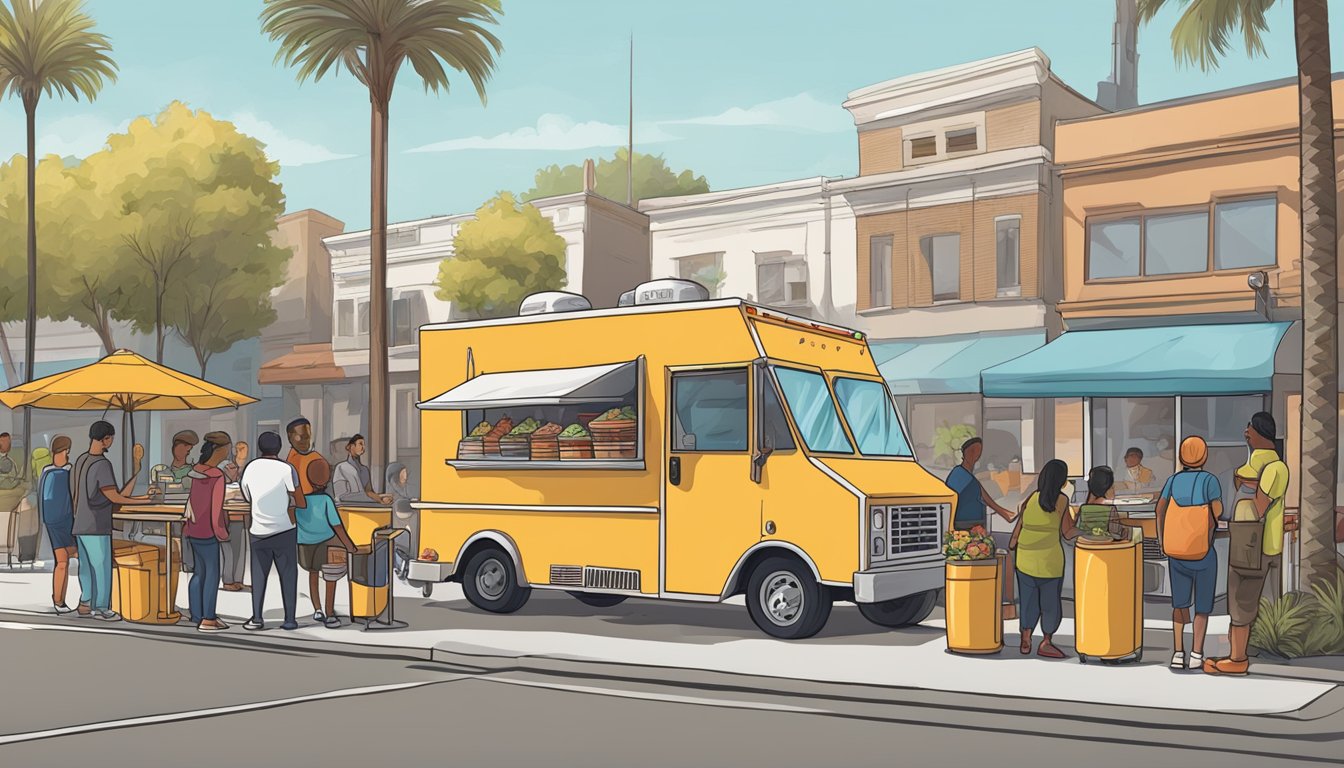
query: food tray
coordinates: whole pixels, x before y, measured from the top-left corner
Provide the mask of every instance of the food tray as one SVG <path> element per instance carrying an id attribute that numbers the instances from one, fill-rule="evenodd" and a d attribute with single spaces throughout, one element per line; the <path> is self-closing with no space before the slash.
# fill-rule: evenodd
<path id="1" fill-rule="evenodd" d="M 589 437 L 558 438 L 559 460 L 581 460 L 594 458 L 593 440 Z"/>
<path id="2" fill-rule="evenodd" d="M 499 453 L 502 457 L 507 458 L 526 459 L 530 458 L 530 441 L 525 437 L 516 436 L 512 438 L 502 439 L 499 442 Z"/>
<path id="3" fill-rule="evenodd" d="M 482 458 L 485 454 L 484 440 L 481 438 L 468 438 L 460 441 L 458 445 L 458 459 Z"/>

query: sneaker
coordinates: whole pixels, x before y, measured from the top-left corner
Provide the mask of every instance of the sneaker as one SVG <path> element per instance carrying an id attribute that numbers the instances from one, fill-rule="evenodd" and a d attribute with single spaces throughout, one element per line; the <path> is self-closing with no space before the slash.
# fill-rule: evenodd
<path id="1" fill-rule="evenodd" d="M 279 627 L 283 630 L 289 631 L 293 631 L 299 629 L 299 625 L 295 622 L 285 622 Z"/>
<path id="2" fill-rule="evenodd" d="M 1203 666 L 1204 660 L 1202 653 L 1192 652 L 1189 655 L 1189 660 L 1188 669 L 1201 670 Z"/>
<path id="3" fill-rule="evenodd" d="M 333 615 L 326 617 L 323 623 L 326 628 L 331 629 L 339 628 L 341 625 L 340 619 Z"/>
<path id="4" fill-rule="evenodd" d="M 327 618 L 323 612 L 319 610 L 314 612 L 313 617 L 313 621 L 320 623 L 324 623 Z"/>
<path id="5" fill-rule="evenodd" d="M 56 615 L 62 615 L 71 613 L 74 609 L 63 603 L 53 605 L 53 610 Z"/>
<path id="6" fill-rule="evenodd" d="M 217 618 L 215 621 L 216 625 L 223 629 L 228 629 L 231 625 L 227 624 L 223 619 Z"/>
<path id="7" fill-rule="evenodd" d="M 1178 651 L 1173 653 L 1169 666 L 1172 670 L 1183 670 L 1187 669 L 1187 662 L 1184 652 Z"/>
<path id="8" fill-rule="evenodd" d="M 97 612 L 96 617 L 101 620 L 109 622 L 116 622 L 122 620 L 119 614 L 109 609 Z"/>
<path id="9" fill-rule="evenodd" d="M 78 618 L 92 618 L 96 615 L 87 604 L 79 602 L 76 614 Z"/>
<path id="10" fill-rule="evenodd" d="M 250 618 L 243 626 L 244 629 L 250 631 L 256 631 L 264 629 L 265 625 L 263 621 L 255 618 Z"/>
<path id="11" fill-rule="evenodd" d="M 210 621 L 203 621 L 197 626 L 197 630 L 201 632 L 220 632 L 227 628 L 217 621 Z"/>

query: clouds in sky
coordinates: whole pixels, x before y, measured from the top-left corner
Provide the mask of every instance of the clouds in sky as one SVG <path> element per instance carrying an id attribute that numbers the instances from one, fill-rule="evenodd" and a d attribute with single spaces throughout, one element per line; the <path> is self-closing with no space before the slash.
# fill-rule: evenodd
<path id="1" fill-rule="evenodd" d="M 239 131 L 255 138 L 264 143 L 267 156 L 282 166 L 292 167 L 352 158 L 357 155 L 339 153 L 322 145 L 293 137 L 271 123 L 260 118 L 249 112 L 242 112 L 225 118 L 234 124 Z"/>
<path id="2" fill-rule="evenodd" d="M 806 93 L 746 107 L 732 107 L 716 114 L 636 125 L 635 136 L 640 144 L 663 143 L 682 138 L 667 129 L 672 126 L 759 127 L 821 133 L 851 130 L 853 125 L 848 115 L 841 107 L 823 102 Z M 489 136 L 477 136 L 449 139 L 412 148 L 409 152 L 447 152 L 473 150 L 541 150 L 556 151 L 625 146 L 627 139 L 626 125 L 591 121 L 579 122 L 564 114 L 544 114 L 531 126 Z"/>
<path id="3" fill-rule="evenodd" d="M 92 114 L 85 113 L 75 114 L 44 121 L 39 112 L 37 140 L 37 153 L 39 157 L 53 154 L 62 157 L 84 157 L 100 150 L 104 147 L 110 134 L 126 131 L 132 121 L 128 119 L 117 122 Z M 17 135 L 22 136 L 24 129 L 20 125 Z"/>

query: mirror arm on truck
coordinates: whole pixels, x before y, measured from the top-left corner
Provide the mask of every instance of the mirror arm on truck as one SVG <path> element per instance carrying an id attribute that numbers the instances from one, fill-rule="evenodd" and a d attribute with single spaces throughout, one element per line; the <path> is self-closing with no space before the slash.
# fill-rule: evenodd
<path id="1" fill-rule="evenodd" d="M 773 452 L 773 446 L 766 444 L 764 422 L 764 414 L 762 393 L 764 387 L 770 386 L 767 369 L 767 359 L 758 357 L 753 363 L 754 377 L 756 386 L 754 396 L 755 445 L 753 449 L 751 464 L 751 479 L 753 483 L 760 484 L 763 479 L 763 469 L 769 457 Z"/>

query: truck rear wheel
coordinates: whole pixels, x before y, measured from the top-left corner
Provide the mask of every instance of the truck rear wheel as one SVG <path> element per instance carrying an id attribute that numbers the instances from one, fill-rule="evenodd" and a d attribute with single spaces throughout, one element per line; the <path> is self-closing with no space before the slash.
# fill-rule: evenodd
<path id="1" fill-rule="evenodd" d="M 899 628 L 917 624 L 929 616 L 936 604 L 938 591 L 932 590 L 896 599 L 875 603 L 859 603 L 858 606 L 863 616 L 873 623 L 884 627 Z"/>
<path id="2" fill-rule="evenodd" d="M 813 636 L 825 625 L 831 611 L 832 603 L 828 592 L 814 578 L 811 571 L 798 559 L 781 556 L 771 556 L 762 561 L 753 571 L 749 581 L 746 597 L 749 614 L 756 625 L 767 634 L 784 639 L 800 639 Z"/>
<path id="3" fill-rule="evenodd" d="M 611 607 L 620 604 L 626 600 L 628 596 L 600 593 L 593 593 L 577 591 L 570 591 L 567 593 L 586 605 L 600 608 Z"/>
<path id="4" fill-rule="evenodd" d="M 522 607 L 529 600 L 531 589 L 518 585 L 514 564 L 511 557 L 500 548 L 491 547 L 480 551 L 469 559 L 462 578 L 463 591 L 468 600 L 477 608 L 494 613 L 512 613 Z"/>

